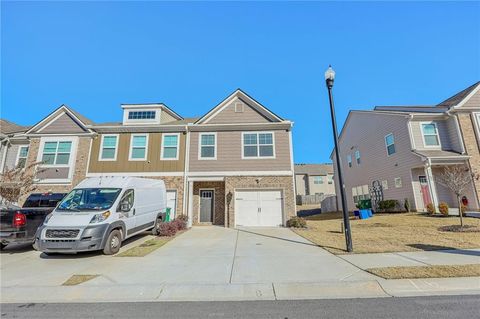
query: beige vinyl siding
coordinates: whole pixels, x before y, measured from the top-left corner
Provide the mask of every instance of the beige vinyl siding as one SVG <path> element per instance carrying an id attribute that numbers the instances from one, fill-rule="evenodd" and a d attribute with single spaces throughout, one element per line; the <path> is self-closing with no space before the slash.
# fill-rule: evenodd
<path id="1" fill-rule="evenodd" d="M 236 98 L 230 103 L 220 112 L 212 117 L 208 123 L 209 124 L 220 124 L 243 123 L 264 123 L 271 122 L 261 114 L 240 99 Z M 244 105 L 243 112 L 235 112 L 235 103 L 241 103 Z"/>
<path id="2" fill-rule="evenodd" d="M 479 90 L 467 101 L 465 103 L 462 107 L 473 107 L 480 108 L 480 90 Z"/>
<path id="3" fill-rule="evenodd" d="M 163 110 L 159 113 L 161 113 L 160 118 L 160 122 L 161 124 L 171 122 L 177 120 L 177 119 L 172 116 L 168 113 Z"/>
<path id="4" fill-rule="evenodd" d="M 179 155 L 178 160 L 160 160 L 162 135 L 170 133 L 149 133 L 147 157 L 146 161 L 130 161 L 128 157 L 130 149 L 131 133 L 123 133 L 119 135 L 117 159 L 116 161 L 99 161 L 99 156 L 101 141 L 101 134 L 93 140 L 89 168 L 89 173 L 108 173 L 131 172 L 183 172 L 184 168 L 185 150 L 185 135 L 180 132 L 179 151 Z"/>
<path id="5" fill-rule="evenodd" d="M 307 175 L 300 174 L 296 174 L 298 175 L 295 175 L 296 194 L 299 195 L 306 195 L 306 187 L 307 187 L 306 183 L 308 182 L 307 179 Z"/>
<path id="6" fill-rule="evenodd" d="M 291 171 L 289 133 L 283 130 L 274 131 L 274 148 L 275 158 L 261 159 L 242 159 L 242 131 L 217 131 L 217 160 L 198 160 L 199 144 L 199 132 L 191 132 L 190 139 L 190 164 L 189 171 L 194 172 L 237 171 Z"/>
<path id="7" fill-rule="evenodd" d="M 412 120 L 411 123 L 413 136 L 415 143 L 415 148 L 418 149 L 436 149 L 434 148 L 445 150 L 454 150 L 454 146 L 458 146 L 458 142 L 452 144 L 452 140 L 458 135 L 454 132 L 452 133 L 456 134 L 452 137 L 448 135 L 452 132 L 452 127 L 447 124 L 447 120 Z M 423 136 L 421 124 L 427 122 L 434 122 L 437 126 L 438 133 L 440 141 L 440 146 L 436 147 L 426 147 L 423 140 Z"/>
<path id="8" fill-rule="evenodd" d="M 459 127 L 455 116 L 453 116 L 446 120 L 446 124 L 448 132 L 447 133 L 449 137 L 450 141 L 451 150 L 456 152 L 461 153 L 464 151 L 462 147 L 462 138 L 459 133 Z"/>
<path id="9" fill-rule="evenodd" d="M 70 134 L 77 133 L 82 133 L 86 132 L 66 113 L 63 114 L 52 122 L 52 121 L 45 123 L 40 127 L 36 129 L 37 133 L 40 129 L 40 133 L 66 133 Z M 45 127 L 42 130 L 41 127 Z"/>
<path id="10" fill-rule="evenodd" d="M 11 144 L 8 148 L 6 157 L 5 162 L 5 169 L 11 169 L 15 167 L 16 161 L 17 156 L 20 145 L 21 144 Z"/>
<path id="11" fill-rule="evenodd" d="M 326 175 L 316 175 L 317 176 L 322 176 L 323 180 L 323 184 L 315 184 L 314 181 L 314 175 L 309 175 L 308 178 L 310 195 L 313 195 L 317 193 L 330 194 L 335 194 L 335 187 L 333 183 L 332 184 L 328 184 L 328 176 Z"/>
<path id="12" fill-rule="evenodd" d="M 408 198 L 413 207 L 415 204 L 414 195 L 412 187 L 411 172 L 412 167 L 422 166 L 420 158 L 412 153 L 408 125 L 408 117 L 401 115 L 382 114 L 370 112 L 352 112 L 340 140 L 340 152 L 348 206 L 349 211 L 355 209 L 352 194 L 352 187 L 367 185 L 371 186 L 373 181 L 387 180 L 389 188 L 384 191 L 384 199 L 397 199 L 403 204 L 404 199 Z M 385 136 L 394 133 L 396 153 L 391 156 L 387 156 L 385 141 Z M 356 150 L 360 151 L 362 160 L 360 166 L 353 160 L 353 166 L 349 168 L 346 159 L 348 154 L 353 156 Z M 402 180 L 402 188 L 395 188 L 393 180 L 399 176 Z M 337 174 L 334 174 L 336 187 L 339 195 Z M 332 159 L 336 170 L 335 152 Z"/>

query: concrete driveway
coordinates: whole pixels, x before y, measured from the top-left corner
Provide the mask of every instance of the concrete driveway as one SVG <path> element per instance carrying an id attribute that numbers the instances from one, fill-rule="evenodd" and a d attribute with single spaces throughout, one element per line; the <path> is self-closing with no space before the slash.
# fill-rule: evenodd
<path id="1" fill-rule="evenodd" d="M 75 255 L 60 255 L 48 256 L 32 250 L 26 249 L 18 251 L 4 251 L 1 255 L 1 287 L 42 286 L 59 286 L 73 274 L 96 274 L 100 276 L 81 285 L 146 284 L 150 285 L 171 283 L 184 284 L 229 284 L 342 281 L 368 280 L 374 277 L 347 262 L 325 251 L 285 228 L 258 228 L 232 229 L 210 226 L 212 227 L 194 227 L 146 257 L 119 257 L 105 256 L 100 253 L 86 253 Z"/>

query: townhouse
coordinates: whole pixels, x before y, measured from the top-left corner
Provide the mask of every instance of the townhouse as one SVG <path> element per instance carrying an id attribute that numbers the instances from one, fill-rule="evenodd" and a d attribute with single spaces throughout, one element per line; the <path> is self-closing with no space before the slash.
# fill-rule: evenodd
<path id="1" fill-rule="evenodd" d="M 335 194 L 335 190 L 333 174 L 334 170 L 332 164 L 295 164 L 294 168 L 296 192 L 297 195 L 311 195 L 320 194 L 324 195 L 331 194 Z"/>
<path id="2" fill-rule="evenodd" d="M 445 202 L 451 207 L 458 207 L 453 193 L 438 181 L 438 177 L 448 165 L 462 165 L 474 172 L 480 173 L 480 130 L 480 81 L 458 93 L 437 105 L 425 106 L 378 106 L 372 111 L 350 111 L 339 138 L 340 155 L 349 210 L 353 210 L 359 200 L 371 198 L 374 182 L 384 199 L 397 199 L 402 206 L 407 199 L 412 208 L 423 212 L 430 203 L 436 206 L 441 202 Z M 474 180 L 464 194 L 468 202 L 469 209 L 478 210 L 479 206 L 480 185 L 478 180 Z M 336 168 L 335 156 L 332 151 L 331 157 Z"/>
<path id="3" fill-rule="evenodd" d="M 122 104 L 123 117 L 121 122 L 95 123 L 67 106 L 63 105 L 36 124 L 28 128 L 18 127 L 17 137 L 28 147 L 25 166 L 36 163 L 39 169 L 37 185 L 39 192 L 67 192 L 86 177 L 101 176 L 134 176 L 163 179 L 166 183 L 168 204 L 174 215 L 187 214 L 191 225 L 213 224 L 227 227 L 244 226 L 273 226 L 284 225 L 287 219 L 295 215 L 295 202 L 292 141 L 291 131 L 293 123 L 278 116 L 244 92 L 238 89 L 200 118 L 184 118 L 164 104 Z"/>

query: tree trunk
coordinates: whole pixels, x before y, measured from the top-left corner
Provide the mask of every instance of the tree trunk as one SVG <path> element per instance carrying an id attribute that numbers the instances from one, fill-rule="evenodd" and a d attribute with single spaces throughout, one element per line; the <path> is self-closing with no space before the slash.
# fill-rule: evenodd
<path id="1" fill-rule="evenodd" d="M 461 227 L 463 227 L 462 205 L 461 201 L 460 196 L 457 196 L 457 200 L 459 209 L 459 214 Z"/>

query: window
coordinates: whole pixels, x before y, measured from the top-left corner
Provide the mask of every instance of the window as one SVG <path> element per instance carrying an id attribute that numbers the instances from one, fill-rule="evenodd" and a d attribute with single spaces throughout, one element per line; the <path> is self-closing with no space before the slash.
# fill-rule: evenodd
<path id="1" fill-rule="evenodd" d="M 401 188 L 402 186 L 402 179 L 399 177 L 398 177 L 394 179 L 395 187 L 397 188 Z"/>
<path id="2" fill-rule="evenodd" d="M 352 156 L 351 155 L 347 155 L 347 159 L 348 167 L 352 167 Z"/>
<path id="3" fill-rule="evenodd" d="M 369 185 L 362 185 L 361 186 L 353 187 L 352 189 L 352 193 L 353 199 L 355 204 L 359 202 L 357 201 L 370 199 Z"/>
<path id="4" fill-rule="evenodd" d="M 128 115 L 128 119 L 131 120 L 152 119 L 155 119 L 156 115 L 156 112 L 154 111 L 129 111 Z"/>
<path id="5" fill-rule="evenodd" d="M 383 190 L 388 190 L 388 182 L 387 180 L 383 180 L 382 182 L 382 186 Z"/>
<path id="6" fill-rule="evenodd" d="M 162 142 L 161 159 L 166 160 L 177 160 L 178 158 L 178 150 L 179 138 L 179 134 L 163 134 L 162 137 Z"/>
<path id="7" fill-rule="evenodd" d="M 42 162 L 47 165 L 68 165 L 69 163 L 72 141 L 50 141 L 45 143 L 43 149 L 42 158 Z"/>
<path id="8" fill-rule="evenodd" d="M 313 178 L 314 184 L 320 185 L 318 184 L 324 184 L 324 180 L 323 176 L 313 176 Z"/>
<path id="9" fill-rule="evenodd" d="M 395 145 L 395 141 L 394 136 L 393 134 L 388 134 L 385 138 L 385 142 L 387 150 L 387 155 L 390 156 L 396 153 Z"/>
<path id="10" fill-rule="evenodd" d="M 440 142 L 438 134 L 437 125 L 434 123 L 423 123 L 422 126 L 422 132 L 424 141 L 424 145 L 428 147 L 429 146 L 439 146 Z"/>
<path id="11" fill-rule="evenodd" d="M 24 168 L 26 165 L 27 158 L 28 154 L 29 146 L 20 146 L 19 149 L 17 158 L 16 165 L 18 168 Z"/>
<path id="12" fill-rule="evenodd" d="M 116 160 L 117 155 L 117 151 L 118 135 L 103 135 L 102 137 L 101 148 L 100 159 L 98 160 Z"/>
<path id="13" fill-rule="evenodd" d="M 216 134 L 214 133 L 201 133 L 200 136 L 200 147 L 199 158 L 202 159 L 216 159 Z"/>
<path id="14" fill-rule="evenodd" d="M 131 136 L 131 145 L 130 149 L 129 160 L 145 160 L 147 157 L 147 155 L 148 135 L 135 135 L 135 134 Z"/>
<path id="15" fill-rule="evenodd" d="M 273 133 L 243 133 L 243 158 L 274 158 L 274 148 Z"/>
<path id="16" fill-rule="evenodd" d="M 327 175 L 328 184 L 333 184 L 333 175 Z"/>
<path id="17" fill-rule="evenodd" d="M 355 151 L 355 157 L 357 165 L 360 165 L 361 162 L 360 157 L 360 151 L 356 150 L 358 151 Z"/>
<path id="18" fill-rule="evenodd" d="M 117 212 L 124 211 L 130 211 L 134 204 L 134 191 L 133 189 L 129 189 L 127 190 L 126 190 L 121 198 L 117 208 Z M 123 209 L 122 211 L 122 206 L 124 206 Z"/>

